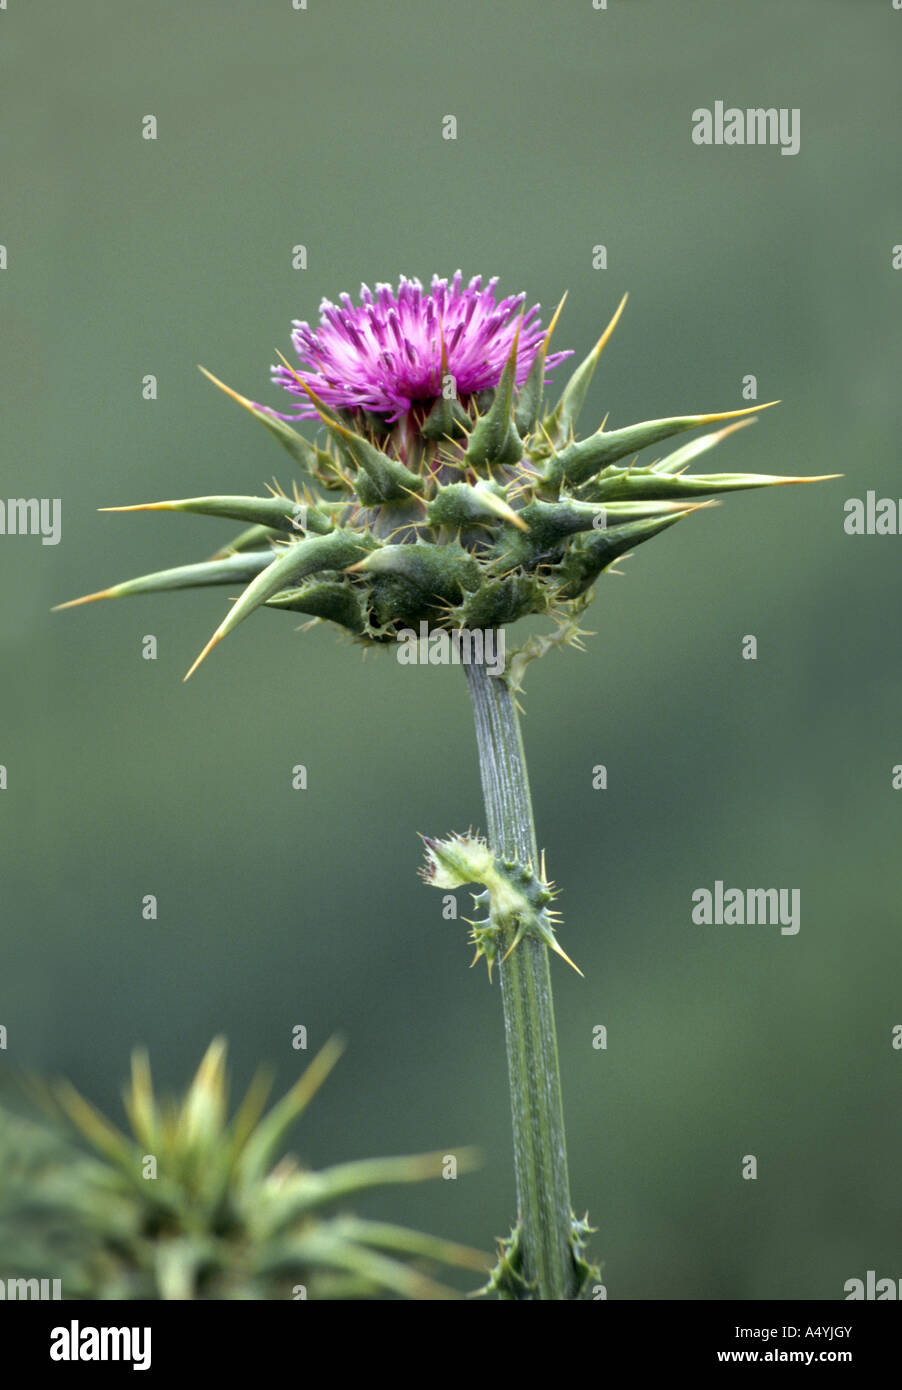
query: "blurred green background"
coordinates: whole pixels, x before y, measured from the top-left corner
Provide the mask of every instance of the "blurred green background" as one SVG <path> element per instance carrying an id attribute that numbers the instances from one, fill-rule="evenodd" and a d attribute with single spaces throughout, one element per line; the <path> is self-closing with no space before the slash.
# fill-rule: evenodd
<path id="1" fill-rule="evenodd" d="M 9 772 L 0 800 L 0 1020 L 9 1031 L 4 1066 L 64 1075 L 117 1117 L 131 1047 L 148 1045 L 159 1084 L 180 1089 L 214 1033 L 227 1035 L 237 1089 L 267 1060 L 284 1087 L 333 1031 L 348 1038 L 346 1055 L 295 1137 L 309 1162 L 476 1144 L 485 1156 L 480 1173 L 372 1199 L 363 1208 L 487 1247 L 515 1216 L 499 990 L 468 965 L 464 925 L 442 921 L 440 896 L 418 882 L 419 830 L 439 834 L 484 823 L 469 712 L 461 670 L 401 667 L 385 652 L 368 659 L 325 627 L 301 635 L 290 615 L 269 613 L 239 629 L 186 687 L 181 677 L 226 610 L 229 591 L 157 596 L 51 615 L 50 605 L 141 572 L 198 559 L 239 528 L 198 518 L 99 515 L 105 505 L 292 483 L 291 460 L 196 371 L 199 361 L 245 394 L 277 404 L 267 373 L 295 318 L 316 318 L 320 298 L 400 275 L 490 274 L 549 309 L 570 290 L 555 345 L 586 352 L 627 288 L 631 300 L 591 390 L 583 425 L 738 407 L 744 374 L 782 404 L 719 449 L 715 469 L 847 475 L 839 482 L 741 496 L 674 529 L 598 585 L 587 653 L 554 654 L 528 669 L 524 730 L 541 842 L 562 892 L 562 940 L 587 977 L 553 965 L 574 1201 L 592 1215 L 609 1298 L 841 1298 L 846 1278 L 902 1275 L 900 1067 L 899 815 L 891 768 L 902 760 L 898 537 L 845 536 L 842 502 L 867 491 L 899 497 L 899 285 L 890 254 L 902 235 L 898 139 L 901 14 L 886 0 L 724 0 L 527 3 L 221 3 L 11 3 L 0 16 L 2 206 L 0 495 L 62 498 L 62 543 L 0 536 L 0 760 Z M 715 103 L 801 108 L 801 150 L 694 147 L 690 113 Z M 802 930 L 692 926 L 690 894 L 714 883 L 801 889 Z M 309 1028 L 309 1053 L 291 1050 L 294 1024 Z M 308 791 L 290 789 L 293 764 L 307 764 Z M 145 893 L 159 896 L 159 920 L 141 920 Z M 758 661 L 740 659 L 743 635 L 758 636 Z M 158 376 L 159 400 L 142 400 L 143 374 Z M 758 1181 L 741 1180 L 744 1154 L 758 1156 Z M 458 141 L 441 139 L 443 115 L 458 116 Z M 160 659 L 141 660 L 141 637 L 153 633 Z M 157 116 L 159 139 L 141 139 L 143 115 Z M 608 791 L 592 790 L 595 764 L 608 766 Z M 295 244 L 308 247 L 307 271 L 290 266 Z M 591 1047 L 596 1024 L 608 1027 L 607 1051 Z"/>

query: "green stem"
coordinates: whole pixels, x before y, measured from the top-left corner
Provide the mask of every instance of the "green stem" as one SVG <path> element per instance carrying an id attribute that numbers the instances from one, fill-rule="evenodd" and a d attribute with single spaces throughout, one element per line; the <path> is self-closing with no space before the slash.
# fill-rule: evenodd
<path id="1" fill-rule="evenodd" d="M 523 1277 L 535 1286 L 535 1298 L 564 1301 L 575 1297 L 577 1283 L 571 1244 L 571 1211 L 557 1045 L 547 947 L 527 935 L 500 968 L 513 1123 L 515 1166 Z M 482 663 L 470 663 L 465 668 L 474 713 L 489 843 L 496 854 L 538 865 L 536 838 L 524 751 L 515 702 L 505 677 L 492 677 Z M 510 946 L 510 934 L 501 954 Z"/>

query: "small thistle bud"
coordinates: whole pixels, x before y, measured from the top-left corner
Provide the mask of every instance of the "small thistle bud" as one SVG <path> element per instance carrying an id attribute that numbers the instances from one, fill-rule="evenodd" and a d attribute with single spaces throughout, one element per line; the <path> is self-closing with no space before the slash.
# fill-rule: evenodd
<path id="1" fill-rule="evenodd" d="M 490 979 L 493 964 L 500 948 L 506 946 L 502 964 L 527 935 L 540 941 L 569 964 L 578 974 L 582 973 L 560 946 L 554 934 L 554 926 L 560 915 L 549 907 L 555 896 L 553 884 L 544 878 L 544 862 L 541 875 L 536 874 L 532 865 L 496 858 L 486 840 L 469 832 L 464 836 L 453 834 L 443 841 L 422 836 L 426 849 L 426 861 L 420 872 L 424 881 L 431 886 L 454 889 L 474 882 L 484 885 L 484 893 L 473 895 L 477 906 L 488 907 L 488 918 L 477 922 L 468 921 L 471 942 L 476 948 L 473 964 L 482 956 L 486 959 Z"/>

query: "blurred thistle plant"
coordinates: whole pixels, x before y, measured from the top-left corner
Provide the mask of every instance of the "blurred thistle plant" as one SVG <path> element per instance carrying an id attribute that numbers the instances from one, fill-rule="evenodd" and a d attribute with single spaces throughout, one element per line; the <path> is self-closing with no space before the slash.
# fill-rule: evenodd
<path id="1" fill-rule="evenodd" d="M 133 1134 L 122 1133 L 69 1084 L 39 1085 L 39 1095 L 56 1123 L 40 1124 L 6 1110 L 0 1126 L 0 1278 L 59 1277 L 65 1299 L 258 1299 L 393 1296 L 421 1300 L 461 1296 L 424 1271 L 434 1265 L 485 1271 L 490 1261 L 478 1251 L 398 1226 L 331 1211 L 351 1196 L 384 1185 L 441 1177 L 444 1154 L 353 1161 L 319 1171 L 305 1170 L 290 1156 L 273 1163 L 289 1129 L 302 1114 L 342 1052 L 337 1042 L 327 1044 L 283 1099 L 263 1114 L 271 1082 L 259 1074 L 229 1120 L 225 1041 L 212 1041 L 182 1102 L 156 1100 L 146 1053 L 133 1054 L 131 1082 L 123 1098 Z M 60 1121 L 67 1120 L 95 1155 L 75 1148 Z M 469 1151 L 455 1151 L 459 1168 L 473 1165 Z"/>
<path id="2" fill-rule="evenodd" d="M 279 413 L 212 380 L 276 436 L 302 470 L 292 494 L 207 496 L 105 509 L 185 511 L 240 521 L 247 528 L 209 559 L 127 581 L 59 607 L 143 592 L 246 582 L 244 589 L 187 674 L 253 611 L 265 606 L 332 622 L 366 645 L 391 643 L 411 632 L 486 636 L 531 614 L 551 617 L 556 627 L 509 654 L 504 674 L 494 677 L 478 659 L 463 660 L 474 712 L 488 835 L 428 839 L 424 879 L 438 886 L 481 884 L 486 918 L 470 924 L 475 953 L 498 965 L 504 1011 L 513 1118 L 518 1220 L 489 1286 L 503 1299 L 589 1298 L 599 1271 L 582 1256 L 589 1227 L 571 1209 L 556 1040 L 547 949 L 567 958 L 554 937 L 553 892 L 538 854 L 516 700 L 526 663 L 557 645 L 581 645 L 580 619 L 596 581 L 616 560 L 727 492 L 817 480 L 743 473 L 691 474 L 688 466 L 743 425 L 762 407 L 657 419 L 577 438 L 576 422 L 599 359 L 623 311 L 625 296 L 593 349 L 571 375 L 552 409 L 543 405 L 548 376 L 570 353 L 548 351 L 563 299 L 546 331 L 522 294 L 495 302 L 496 280 L 462 283 L 460 271 L 449 281 L 434 277 L 428 292 L 416 279 L 362 290 L 359 305 L 343 294 L 338 305 L 323 301 L 319 327 L 294 323 L 297 368 L 282 358 L 272 377 L 295 398 L 292 412 Z M 639 452 L 708 424 L 719 426 L 651 463 L 638 465 Z M 292 427 L 299 420 L 319 421 L 322 437 L 311 443 Z"/>

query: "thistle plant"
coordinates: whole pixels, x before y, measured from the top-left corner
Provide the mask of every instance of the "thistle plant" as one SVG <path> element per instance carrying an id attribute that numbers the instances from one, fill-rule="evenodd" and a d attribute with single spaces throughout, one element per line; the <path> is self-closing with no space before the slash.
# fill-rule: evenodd
<path id="1" fill-rule="evenodd" d="M 504 1299 L 589 1298 L 600 1274 L 586 1257 L 587 1219 L 577 1219 L 571 1207 L 548 950 L 572 963 L 557 939 L 554 891 L 538 851 L 516 700 L 526 663 L 555 646 L 581 645 L 580 621 L 597 580 L 622 557 L 728 492 L 815 480 L 745 473 L 692 473 L 688 467 L 766 407 L 668 417 L 576 436 L 578 417 L 600 357 L 624 309 L 625 296 L 595 346 L 572 373 L 550 408 L 544 401 L 551 374 L 572 353 L 549 350 L 563 300 L 545 330 L 524 295 L 496 300 L 496 281 L 463 283 L 459 272 L 449 281 L 435 277 L 427 292 L 417 280 L 361 289 L 360 301 L 322 302 L 320 324 L 294 323 L 295 364 L 281 356 L 271 375 L 292 399 L 282 412 L 247 398 L 205 374 L 276 437 L 301 471 L 290 493 L 272 488 L 268 496 L 216 495 L 106 509 L 187 511 L 242 522 L 243 530 L 209 559 L 120 583 L 60 607 L 134 594 L 212 585 L 246 585 L 186 675 L 253 612 L 266 606 L 333 623 L 364 646 L 393 644 L 416 630 L 428 640 L 459 639 L 474 714 L 487 833 L 426 838 L 425 882 L 441 887 L 482 886 L 476 902 L 485 915 L 468 925 L 476 955 L 498 970 L 504 1012 L 514 1136 L 517 1219 L 488 1287 Z M 509 654 L 502 674 L 489 674 L 478 642 L 531 615 L 551 619 L 552 629 Z M 642 465 L 637 456 L 664 441 L 712 425 L 718 427 Z M 294 427 L 305 421 L 316 426 L 312 441 Z"/>
<path id="2" fill-rule="evenodd" d="M 443 1154 L 347 1162 L 321 1171 L 308 1171 L 290 1157 L 276 1158 L 288 1132 L 302 1114 L 342 1052 L 338 1043 L 328 1043 L 282 1100 L 264 1113 L 271 1082 L 260 1073 L 229 1119 L 225 1042 L 217 1038 L 209 1047 L 181 1103 L 156 1099 L 147 1054 L 136 1051 L 124 1103 L 133 1133 L 123 1133 L 66 1082 L 34 1086 L 53 1123 L 40 1123 L 9 1111 L 0 1118 L 0 1274 L 39 1279 L 53 1268 L 66 1299 L 238 1299 L 400 1297 L 421 1300 L 459 1296 L 425 1271 L 430 1266 L 484 1270 L 489 1262 L 478 1251 L 387 1223 L 361 1219 L 335 1207 L 357 1194 L 381 1186 L 440 1177 Z M 76 1147 L 70 1133 L 85 1142 L 92 1153 Z M 468 1151 L 456 1152 L 459 1163 L 469 1164 Z"/>

